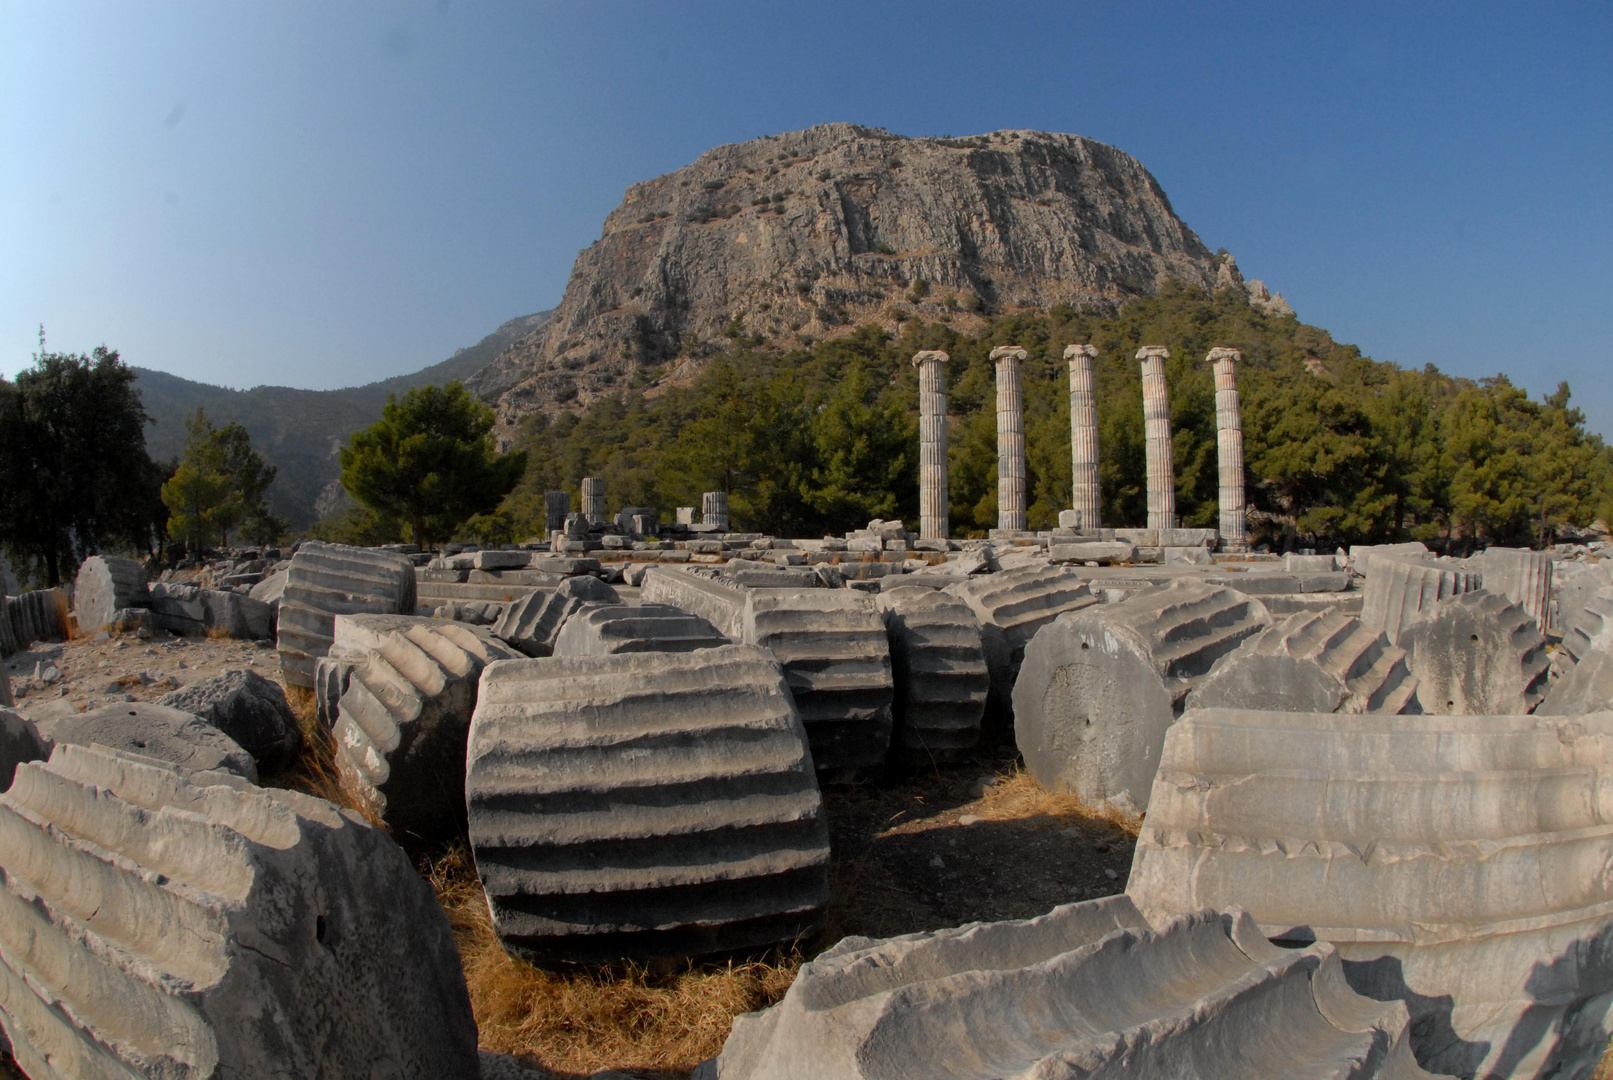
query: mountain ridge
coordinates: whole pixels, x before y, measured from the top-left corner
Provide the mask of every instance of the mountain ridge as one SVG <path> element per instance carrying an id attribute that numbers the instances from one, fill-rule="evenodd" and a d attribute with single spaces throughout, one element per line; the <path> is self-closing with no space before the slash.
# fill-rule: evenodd
<path id="1" fill-rule="evenodd" d="M 146 431 L 148 452 L 160 461 L 179 456 L 183 449 L 186 419 L 200 406 L 216 426 L 237 422 L 248 430 L 254 446 L 279 472 L 267 495 L 271 510 L 299 529 L 318 519 L 320 495 L 340 476 L 339 453 L 349 434 L 378 420 L 389 395 L 402 394 L 415 387 L 469 379 L 512 343 L 539 328 L 551 312 L 545 311 L 509 320 L 474 345 L 457 350 L 452 357 L 422 369 L 364 385 L 330 390 L 311 390 L 278 386 L 258 386 L 243 390 L 210 385 L 152 369 L 130 365 L 137 374 L 135 385 L 153 422 Z"/>
<path id="2" fill-rule="evenodd" d="M 944 319 L 966 330 L 982 323 L 982 315 L 1066 303 L 1081 309 L 1112 310 L 1130 297 L 1152 295 L 1169 278 L 1209 288 L 1242 282 L 1229 257 L 1213 253 L 1175 213 L 1161 186 L 1138 160 L 1113 147 L 1076 135 L 1012 129 L 963 138 L 907 137 L 856 124 L 836 123 L 712 148 L 683 168 L 630 186 L 593 244 L 579 253 L 563 299 L 548 323 L 513 344 L 467 384 L 497 406 L 504 441 L 527 414 L 573 411 L 624 387 L 652 385 L 672 368 L 683 371 L 735 341 L 781 349 L 843 334 L 869 321 L 894 329 L 909 318 Z"/>

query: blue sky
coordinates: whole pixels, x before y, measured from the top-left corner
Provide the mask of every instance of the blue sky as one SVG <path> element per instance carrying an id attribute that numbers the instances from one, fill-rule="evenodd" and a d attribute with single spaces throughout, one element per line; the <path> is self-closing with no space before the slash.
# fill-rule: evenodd
<path id="1" fill-rule="evenodd" d="M 1613 192 L 1613 7 L 1602 5 L 945 4 L 613 3 L 83 3 L 0 1 L 0 372 L 27 365 L 43 322 L 53 351 L 116 346 L 129 362 L 223 385 L 344 386 L 417 369 L 475 341 L 505 319 L 555 305 L 575 259 L 630 183 L 685 165 L 710 146 L 840 119 L 913 135 L 1032 128 L 1090 135 L 1138 156 L 1207 245 L 1233 251 L 1245 273 L 1284 293 L 1302 317 L 1378 358 L 1476 376 L 1505 372 L 1536 395 L 1566 378 L 1595 429 L 1613 435 Z"/>

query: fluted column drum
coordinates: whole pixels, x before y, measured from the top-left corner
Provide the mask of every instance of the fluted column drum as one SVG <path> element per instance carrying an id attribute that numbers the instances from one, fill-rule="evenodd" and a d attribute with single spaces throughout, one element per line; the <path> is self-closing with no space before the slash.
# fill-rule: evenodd
<path id="1" fill-rule="evenodd" d="M 1246 502 L 1240 398 L 1237 383 L 1236 365 L 1241 359 L 1240 351 L 1229 348 L 1214 348 L 1206 357 L 1212 365 L 1215 379 L 1218 441 L 1219 487 L 1219 523 L 1222 547 L 1228 551 L 1247 551 Z"/>
<path id="2" fill-rule="evenodd" d="M 1173 448 L 1170 421 L 1170 407 L 1164 364 L 1170 353 L 1164 346 L 1144 346 L 1136 355 L 1142 366 L 1142 384 L 1147 482 L 1147 529 L 1173 529 L 1179 527 L 1175 505 Z"/>
<path id="3" fill-rule="evenodd" d="M 1063 352 L 1069 366 L 1069 387 L 1072 469 L 1072 508 L 1078 516 L 1076 528 L 1090 530 L 1100 528 L 1100 493 L 1098 463 L 1098 438 L 1093 365 L 1098 350 L 1092 344 L 1071 344 Z"/>
<path id="4" fill-rule="evenodd" d="M 607 523 L 608 518 L 605 495 L 605 480 L 601 477 L 584 477 L 581 481 L 581 510 L 589 524 L 594 525 Z"/>
<path id="5" fill-rule="evenodd" d="M 947 401 L 945 389 L 944 365 L 949 359 L 947 352 L 926 349 L 915 354 L 913 360 L 919 375 L 920 423 L 920 537 L 924 539 L 943 539 L 949 537 L 949 506 L 947 428 Z"/>
<path id="6" fill-rule="evenodd" d="M 1027 481 L 1022 390 L 1020 382 L 1020 366 L 1027 356 L 1027 351 L 1016 346 L 1000 346 L 992 350 L 990 357 L 996 368 L 999 495 L 998 530 L 1022 531 L 1026 529 L 1026 501 Z"/>

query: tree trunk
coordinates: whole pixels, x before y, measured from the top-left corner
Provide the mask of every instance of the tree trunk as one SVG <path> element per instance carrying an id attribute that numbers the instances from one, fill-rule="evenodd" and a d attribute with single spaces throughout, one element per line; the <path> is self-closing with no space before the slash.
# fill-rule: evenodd
<path id="1" fill-rule="evenodd" d="M 53 544 L 46 549 L 46 564 L 48 579 L 48 587 L 55 587 L 60 584 L 58 556 Z"/>
<path id="2" fill-rule="evenodd" d="M 423 537 L 424 530 L 423 517 L 417 516 L 413 519 L 412 526 L 412 541 L 414 545 L 424 548 Z"/>

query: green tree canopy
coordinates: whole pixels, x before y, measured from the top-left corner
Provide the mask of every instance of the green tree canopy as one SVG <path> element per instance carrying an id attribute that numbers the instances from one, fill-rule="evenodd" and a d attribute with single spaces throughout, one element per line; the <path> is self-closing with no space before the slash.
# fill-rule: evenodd
<path id="1" fill-rule="evenodd" d="M 0 378 L 0 538 L 20 570 L 41 576 L 48 585 L 61 582 L 85 556 L 113 547 L 149 549 L 160 535 L 164 522 L 156 493 L 163 475 L 147 454 L 144 429 L 148 418 L 134 385 L 136 374 L 122 363 L 117 352 L 100 346 L 89 356 L 47 352 L 42 333 L 33 364 L 12 383 Z"/>
<path id="2" fill-rule="evenodd" d="M 994 372 L 988 352 L 1001 343 L 1022 345 L 1030 526 L 1052 528 L 1071 495 L 1068 370 L 1061 353 L 1069 342 L 1094 343 L 1103 519 L 1113 525 L 1141 525 L 1147 513 L 1138 347 L 1167 345 L 1178 512 L 1186 525 L 1216 524 L 1218 484 L 1213 375 L 1204 357 L 1216 345 L 1238 348 L 1252 536 L 1278 546 L 1320 546 L 1410 538 L 1441 543 L 1547 544 L 1564 523 L 1586 524 L 1613 511 L 1613 455 L 1569 404 L 1568 388 L 1534 402 L 1503 378 L 1475 381 L 1373 361 L 1319 328 L 1254 308 L 1240 292 L 1167 284 L 1157 295 L 1111 310 L 1077 311 L 1069 305 L 997 316 L 968 335 L 945 323 L 904 322 L 897 335 L 868 325 L 845 337 L 793 349 L 738 341 L 690 382 L 645 391 L 655 371 L 578 414 L 528 418 L 517 441 L 530 452 L 529 472 L 502 508 L 523 534 L 542 533 L 542 491 L 560 487 L 577 493 L 582 476 L 604 476 L 613 504 L 698 507 L 701 490 L 726 489 L 735 525 L 786 535 L 842 532 L 875 517 L 916 517 L 917 379 L 909 360 L 921 348 L 948 351 L 949 481 L 953 535 L 982 534 L 997 522 L 997 476 Z"/>
<path id="3" fill-rule="evenodd" d="M 353 434 L 341 452 L 342 482 L 347 491 L 382 519 L 397 519 L 410 525 L 413 542 L 423 546 L 429 541 L 447 538 L 473 516 L 494 510 L 520 479 L 526 465 L 526 452 L 497 455 L 492 440 L 493 413 L 455 381 L 444 387 L 428 386 L 409 391 L 401 400 L 391 395 L 379 422 Z"/>
<path id="4" fill-rule="evenodd" d="M 195 550 L 212 542 L 227 546 L 231 534 L 239 529 L 253 542 L 272 543 L 285 529 L 285 522 L 269 513 L 265 495 L 277 472 L 252 448 L 247 430 L 236 422 L 221 429 L 215 428 L 201 407 L 187 422 L 187 440 L 179 464 L 160 492 L 169 512 L 168 533 Z"/>

